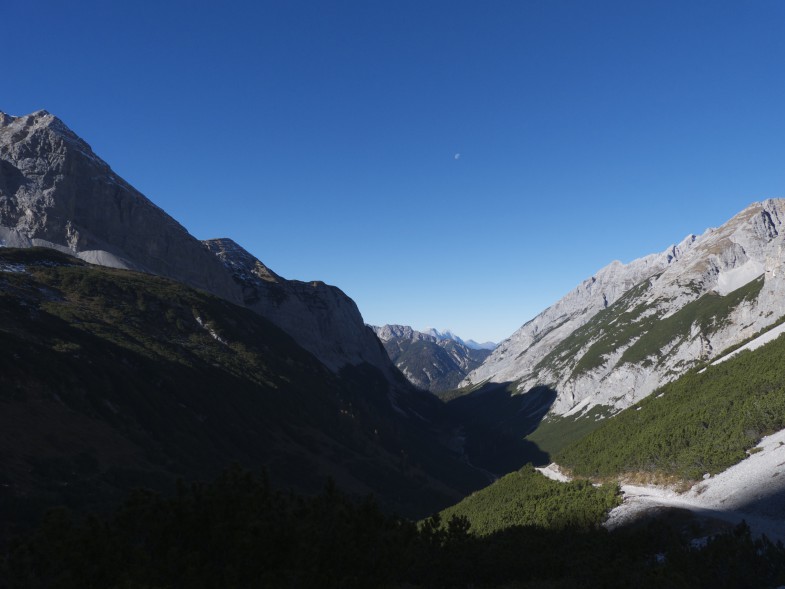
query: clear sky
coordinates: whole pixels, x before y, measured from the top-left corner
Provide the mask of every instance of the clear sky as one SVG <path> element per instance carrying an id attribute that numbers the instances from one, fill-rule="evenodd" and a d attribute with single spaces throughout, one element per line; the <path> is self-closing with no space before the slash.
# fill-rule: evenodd
<path id="1" fill-rule="evenodd" d="M 463 338 L 499 341 L 614 258 L 627 262 L 724 221 L 753 201 L 785 195 L 785 0 L 616 0 L 397 0 L 223 1 L 175 0 L 0 0 L 1 40 L 0 110 L 16 115 L 47 108 L 83 137 L 113 168 L 199 238 L 230 236 L 284 277 L 335 283 L 356 301 L 367 322 L 450 328 Z"/>

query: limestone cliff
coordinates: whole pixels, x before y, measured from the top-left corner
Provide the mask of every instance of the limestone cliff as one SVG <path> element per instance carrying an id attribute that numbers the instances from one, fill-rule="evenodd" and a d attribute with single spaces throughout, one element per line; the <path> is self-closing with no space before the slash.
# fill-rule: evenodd
<path id="1" fill-rule="evenodd" d="M 43 110 L 17 118 L 0 112 L 0 245 L 21 247 L 40 246 L 51 247 L 93 263 L 115 267 L 136 269 L 168 277 L 211 292 L 234 302 L 240 302 L 239 290 L 218 260 L 176 221 L 121 178 L 58 118 Z"/>
<path id="2" fill-rule="evenodd" d="M 690 235 L 678 245 L 627 264 L 613 262 L 522 327 L 499 346 L 483 365 L 470 374 L 463 385 L 478 385 L 485 382 L 514 382 L 517 390 L 524 392 L 537 385 L 549 385 L 559 393 L 551 412 L 558 414 L 572 414 L 600 404 L 624 408 L 692 367 L 719 357 L 725 349 L 769 328 L 785 315 L 785 291 L 782 284 L 783 224 L 785 220 L 785 199 L 773 199 L 750 205 L 719 228 L 708 230 L 700 236 Z"/>
<path id="3" fill-rule="evenodd" d="M 306 282 L 285 279 L 277 275 L 251 254 L 229 238 L 206 240 L 205 245 L 230 271 L 235 281 L 241 287 L 244 304 L 274 323 L 289 334 L 304 348 L 313 354 L 333 371 L 338 371 L 347 364 L 358 365 L 366 362 L 379 368 L 388 374 L 395 370 L 381 344 L 371 329 L 366 326 L 355 302 L 338 288 L 319 281 Z"/>

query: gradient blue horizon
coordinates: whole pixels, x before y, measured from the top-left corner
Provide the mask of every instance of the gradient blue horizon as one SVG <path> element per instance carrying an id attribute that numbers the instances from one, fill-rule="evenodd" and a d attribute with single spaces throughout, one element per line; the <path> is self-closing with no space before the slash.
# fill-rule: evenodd
<path id="1" fill-rule="evenodd" d="M 198 2 L 6 0 L 3 7 L 5 75 L 0 78 L 0 110 L 16 116 L 44 108 L 63 119 L 116 171 L 199 238 L 231 237 L 284 277 L 336 284 L 356 301 L 367 323 L 450 329 L 464 339 L 499 341 L 612 260 L 630 261 L 718 225 L 754 201 L 785 195 L 785 3 L 778 0 L 631 2 L 627 1 L 326 1 Z"/>

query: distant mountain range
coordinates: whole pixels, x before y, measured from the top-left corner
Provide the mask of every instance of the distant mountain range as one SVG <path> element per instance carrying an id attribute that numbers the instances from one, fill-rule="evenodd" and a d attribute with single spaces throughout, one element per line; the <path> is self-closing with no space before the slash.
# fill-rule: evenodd
<path id="1" fill-rule="evenodd" d="M 393 325 L 372 328 L 383 344 L 390 358 L 412 384 L 422 389 L 436 393 L 452 390 L 472 370 L 478 367 L 490 355 L 490 350 L 469 346 L 451 332 L 440 332 L 432 328 L 425 332 L 419 332 L 408 326 Z"/>
<path id="2" fill-rule="evenodd" d="M 434 328 L 426 328 L 422 333 L 432 336 L 439 340 L 452 340 L 471 349 L 480 349 L 493 350 L 497 344 L 493 342 L 478 343 L 472 339 L 464 340 L 453 333 L 449 330 L 440 331 Z"/>

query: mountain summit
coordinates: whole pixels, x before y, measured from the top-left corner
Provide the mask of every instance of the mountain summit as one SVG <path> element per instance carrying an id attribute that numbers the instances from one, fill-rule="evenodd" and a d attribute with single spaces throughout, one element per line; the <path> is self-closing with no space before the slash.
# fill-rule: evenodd
<path id="1" fill-rule="evenodd" d="M 441 331 L 434 328 L 427 328 L 421 332 L 433 337 L 440 341 L 447 340 L 451 340 L 469 348 L 477 350 L 492 350 L 496 347 L 496 343 L 490 341 L 479 343 L 472 339 L 464 340 L 455 334 L 450 330 L 445 330 Z"/>
<path id="2" fill-rule="evenodd" d="M 20 247 L 41 246 L 54 248 L 89 262 L 111 267 L 135 269 L 168 277 L 211 292 L 233 302 L 240 302 L 240 292 L 218 260 L 176 221 L 121 178 L 81 139 L 59 119 L 46 111 L 42 110 L 25 116 L 15 117 L 0 112 L 0 245 Z"/>
<path id="3" fill-rule="evenodd" d="M 189 234 L 186 229 L 115 173 L 88 145 L 55 116 L 43 110 L 18 118 L 0 112 L 0 246 L 17 247 L 45 246 L 95 264 L 156 274 L 208 291 L 234 303 L 243 304 L 282 328 L 303 347 L 334 371 L 366 362 L 383 370 L 393 382 L 400 379 L 376 337 L 365 325 L 356 304 L 340 290 L 318 281 L 304 282 L 283 279 L 230 239 L 218 239 L 201 242 Z"/>

